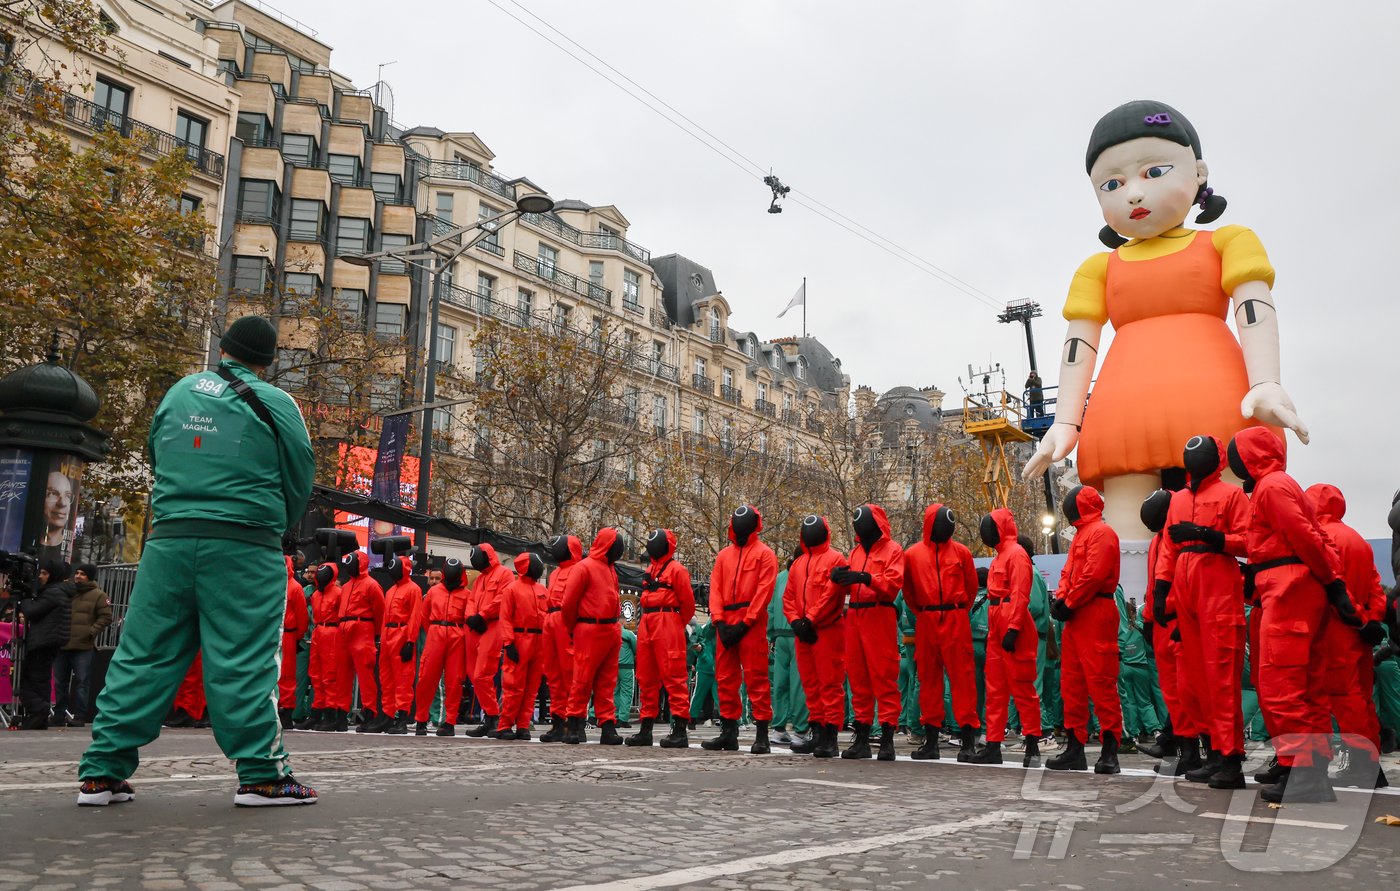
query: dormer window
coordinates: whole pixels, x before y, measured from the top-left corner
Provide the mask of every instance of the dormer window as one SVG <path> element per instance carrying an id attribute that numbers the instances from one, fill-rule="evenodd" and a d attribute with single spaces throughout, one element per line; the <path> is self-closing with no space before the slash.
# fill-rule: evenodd
<path id="1" fill-rule="evenodd" d="M 717 307 L 711 307 L 709 312 L 710 320 L 710 334 L 711 340 L 717 342 L 720 338 L 722 328 L 720 312 Z"/>
<path id="2" fill-rule="evenodd" d="M 770 366 L 774 369 L 780 369 L 782 364 L 783 358 L 781 350 L 775 347 L 770 354 Z"/>
<path id="3" fill-rule="evenodd" d="M 805 358 L 799 357 L 797 361 L 796 370 L 797 379 L 805 381 L 806 379 L 806 370 L 807 366 Z"/>

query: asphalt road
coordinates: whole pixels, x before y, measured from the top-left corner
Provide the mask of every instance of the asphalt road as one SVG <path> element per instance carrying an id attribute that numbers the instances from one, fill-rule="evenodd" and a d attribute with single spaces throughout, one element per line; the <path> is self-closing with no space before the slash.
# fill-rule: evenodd
<path id="1" fill-rule="evenodd" d="M 1269 884 L 1270 890 L 1392 887 L 1400 873 L 1400 828 L 1373 822 L 1385 814 L 1400 816 L 1400 794 L 1340 791 L 1337 804 L 1266 806 L 1249 790 L 1233 793 L 1156 779 L 1142 756 L 1124 756 L 1124 775 L 1110 777 L 908 760 L 904 743 L 897 763 L 820 761 L 807 756 L 745 754 L 451 739 L 304 733 L 288 735 L 298 777 L 323 795 L 316 806 L 251 810 L 232 807 L 235 778 L 207 731 L 169 731 L 150 747 L 134 782 L 136 802 L 104 808 L 76 808 L 75 764 L 88 736 L 83 729 L 0 735 L 0 888 L 278 889 L 561 888 L 581 889 L 722 888 L 773 890 L 919 888 L 944 879 L 960 888 L 1164 888 Z M 1400 759 L 1385 757 L 1393 783 L 1400 780 Z"/>

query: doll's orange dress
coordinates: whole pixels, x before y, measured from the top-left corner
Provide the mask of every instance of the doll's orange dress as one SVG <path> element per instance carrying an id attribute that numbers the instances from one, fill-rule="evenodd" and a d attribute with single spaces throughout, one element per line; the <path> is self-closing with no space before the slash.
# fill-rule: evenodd
<path id="1" fill-rule="evenodd" d="M 1244 281 L 1261 280 L 1273 286 L 1273 270 L 1256 236 L 1245 227 L 1229 226 L 1213 232 L 1181 228 L 1092 257 L 1077 272 L 1065 306 L 1065 318 L 1112 322 L 1115 333 L 1086 406 L 1078 448 L 1079 477 L 1086 484 L 1102 488 L 1104 478 L 1181 466 L 1184 444 L 1195 434 L 1213 434 L 1227 442 L 1237 431 L 1256 424 L 1240 415 L 1240 404 L 1249 387 L 1242 349 L 1226 322 L 1232 291 Z"/>

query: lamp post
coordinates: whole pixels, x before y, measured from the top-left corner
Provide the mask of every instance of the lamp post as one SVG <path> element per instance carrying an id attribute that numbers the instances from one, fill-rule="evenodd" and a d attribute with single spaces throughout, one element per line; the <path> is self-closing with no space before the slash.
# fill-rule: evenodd
<path id="1" fill-rule="evenodd" d="M 1042 532 L 1047 540 L 1047 545 L 1053 545 L 1053 553 L 1059 554 L 1058 542 L 1057 542 L 1058 536 L 1056 532 L 1056 519 L 1054 514 L 1047 512 L 1041 517 Z"/>
<path id="2" fill-rule="evenodd" d="M 530 194 L 517 199 L 515 208 L 497 215 L 468 225 L 458 226 L 415 243 L 389 250 L 339 257 L 345 262 L 359 266 L 369 266 L 386 259 L 400 260 L 426 270 L 430 275 L 429 296 L 429 324 L 427 334 L 427 358 L 422 407 L 423 411 L 416 510 L 422 513 L 428 513 L 430 472 L 432 449 L 437 362 L 436 333 L 439 322 L 441 295 L 441 276 L 466 251 L 492 236 L 524 214 L 543 214 L 553 210 L 554 201 L 544 194 Z M 415 547 L 422 551 L 426 550 L 426 530 L 418 530 L 415 539 Z M 470 232 L 476 232 L 473 236 L 442 250 L 443 244 Z"/>

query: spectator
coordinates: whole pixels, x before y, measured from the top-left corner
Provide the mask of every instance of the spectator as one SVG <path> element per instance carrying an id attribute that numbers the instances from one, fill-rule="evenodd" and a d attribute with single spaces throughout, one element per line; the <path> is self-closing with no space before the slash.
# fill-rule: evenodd
<path id="1" fill-rule="evenodd" d="M 71 604 L 71 624 L 68 641 L 58 653 L 54 663 L 54 675 L 56 690 L 55 719 L 69 727 L 82 727 L 91 718 L 89 682 L 97 635 L 112 623 L 112 611 L 108 594 L 96 585 L 96 567 L 91 564 L 80 564 L 73 571 L 73 584 L 77 593 Z"/>
<path id="2" fill-rule="evenodd" d="M 26 714 L 18 727 L 22 730 L 48 730 L 52 670 L 55 657 L 68 640 L 71 603 L 77 592 L 69 578 L 69 564 L 60 560 L 45 560 L 40 566 L 36 591 L 33 596 L 20 601 L 18 609 L 26 620 L 19 697 Z"/>

